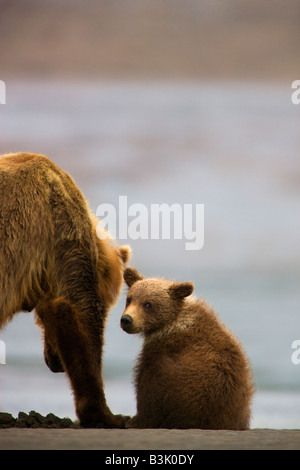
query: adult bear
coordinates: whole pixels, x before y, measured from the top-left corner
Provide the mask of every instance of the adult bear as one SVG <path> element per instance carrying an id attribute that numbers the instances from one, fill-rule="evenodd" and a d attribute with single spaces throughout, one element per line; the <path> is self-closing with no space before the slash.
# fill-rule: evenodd
<path id="1" fill-rule="evenodd" d="M 44 354 L 47 365 L 54 372 L 67 372 L 74 394 L 76 412 L 81 425 L 87 427 L 123 427 L 123 417 L 113 415 L 107 406 L 103 388 L 101 362 L 105 320 L 109 309 L 117 300 L 122 284 L 124 266 L 130 255 L 129 247 L 116 247 L 111 239 L 97 236 L 96 231 L 98 220 L 91 212 L 82 194 L 71 177 L 43 155 L 17 153 L 0 156 L 0 330 L 19 310 L 35 311 L 36 319 L 44 334 Z"/>

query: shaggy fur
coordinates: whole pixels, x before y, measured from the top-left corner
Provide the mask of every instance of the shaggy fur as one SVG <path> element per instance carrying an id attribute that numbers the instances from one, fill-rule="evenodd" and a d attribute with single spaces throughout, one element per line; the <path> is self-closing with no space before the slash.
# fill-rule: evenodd
<path id="1" fill-rule="evenodd" d="M 122 418 L 113 416 L 106 404 L 101 373 L 103 334 L 107 312 L 117 299 L 122 285 L 124 265 L 129 257 L 129 247 L 115 247 L 110 239 L 99 239 L 96 234 L 96 225 L 98 221 L 91 213 L 83 196 L 71 177 L 43 155 L 20 153 L 4 155 L 0 160 L 0 329 L 19 311 L 35 309 L 37 322 L 44 332 L 45 361 L 53 372 L 66 371 L 73 389 L 77 414 L 83 426 L 97 426 L 117 427 L 122 425 Z"/>
<path id="2" fill-rule="evenodd" d="M 121 318 L 121 326 L 128 333 L 141 333 L 144 337 L 144 344 L 135 369 L 135 382 L 137 398 L 137 415 L 126 423 L 126 427 L 147 428 L 191 428 L 244 430 L 249 428 L 251 398 L 253 393 L 252 376 L 248 361 L 239 343 L 219 320 L 211 307 L 204 301 L 189 297 L 193 290 L 193 283 L 176 283 L 161 279 L 144 279 L 134 268 L 126 268 L 123 276 L 129 288 L 125 310 Z"/>

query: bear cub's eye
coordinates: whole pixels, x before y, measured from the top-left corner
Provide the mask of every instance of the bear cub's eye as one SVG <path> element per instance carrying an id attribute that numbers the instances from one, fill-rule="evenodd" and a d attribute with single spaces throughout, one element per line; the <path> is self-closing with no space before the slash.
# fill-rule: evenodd
<path id="1" fill-rule="evenodd" d="M 131 302 L 132 298 L 131 297 L 127 297 L 126 300 L 126 308 Z"/>
<path id="2" fill-rule="evenodd" d="M 145 302 L 143 305 L 145 311 L 146 309 L 146 311 L 150 309 L 151 309 L 152 306 L 150 302 Z"/>

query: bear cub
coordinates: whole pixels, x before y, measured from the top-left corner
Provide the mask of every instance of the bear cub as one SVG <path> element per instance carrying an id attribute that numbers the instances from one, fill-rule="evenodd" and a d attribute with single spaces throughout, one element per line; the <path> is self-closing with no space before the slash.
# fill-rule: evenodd
<path id="1" fill-rule="evenodd" d="M 141 333 L 144 337 L 144 344 L 135 368 L 135 383 L 137 399 L 137 415 L 128 421 L 125 426 L 135 428 L 177 428 L 182 429 L 191 428 L 244 430 L 249 429 L 251 398 L 253 394 L 252 376 L 248 360 L 239 342 L 220 321 L 210 306 L 203 300 L 188 297 L 193 293 L 193 284 L 189 282 L 179 283 L 161 279 L 146 279 L 133 268 L 127 267 L 124 272 L 124 279 L 128 287 L 126 306 L 121 318 L 121 328 L 128 333 Z"/>

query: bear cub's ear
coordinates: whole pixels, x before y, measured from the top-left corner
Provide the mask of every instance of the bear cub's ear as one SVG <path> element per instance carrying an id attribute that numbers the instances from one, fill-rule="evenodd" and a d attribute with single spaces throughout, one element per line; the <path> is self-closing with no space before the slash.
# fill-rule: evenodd
<path id="1" fill-rule="evenodd" d="M 194 290 L 194 286 L 192 282 L 185 282 L 183 283 L 174 283 L 170 286 L 169 291 L 171 297 L 175 300 L 182 300 L 186 297 L 192 294 L 193 290 Z"/>
<path id="2" fill-rule="evenodd" d="M 142 275 L 139 274 L 137 270 L 131 267 L 127 267 L 124 271 L 123 277 L 128 287 L 130 287 L 136 282 L 140 280 L 144 279 Z"/>
<path id="3" fill-rule="evenodd" d="M 125 245 L 118 247 L 118 253 L 122 260 L 125 265 L 129 260 L 131 255 L 131 249 L 129 245 Z"/>

